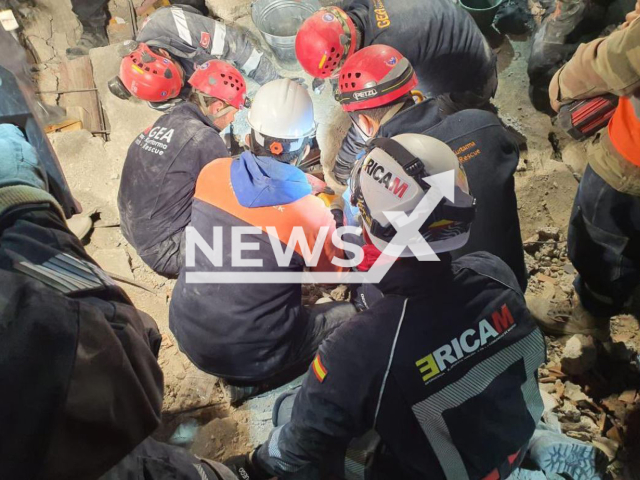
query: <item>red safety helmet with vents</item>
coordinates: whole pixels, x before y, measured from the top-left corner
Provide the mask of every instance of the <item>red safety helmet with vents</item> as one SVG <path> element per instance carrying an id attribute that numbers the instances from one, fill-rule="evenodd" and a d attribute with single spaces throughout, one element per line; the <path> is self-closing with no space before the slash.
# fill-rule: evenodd
<path id="1" fill-rule="evenodd" d="M 245 81 L 242 75 L 235 67 L 224 61 L 220 60 L 211 60 L 197 67 L 193 75 L 189 78 L 188 83 L 196 90 L 207 96 L 217 98 L 238 109 L 246 106 L 246 96 L 247 90 Z"/>
<path id="2" fill-rule="evenodd" d="M 182 79 L 178 66 L 170 59 L 155 53 L 144 43 L 140 43 L 135 50 L 121 60 L 119 78 L 130 93 L 142 100 L 153 102 L 162 102 L 177 97 L 182 87 Z"/>
<path id="3" fill-rule="evenodd" d="M 372 45 L 358 51 L 345 62 L 338 77 L 338 90 L 337 99 L 344 111 L 348 112 L 379 107 L 386 105 L 408 93 L 418 84 L 417 77 L 410 63 L 402 54 L 392 47 L 384 45 Z"/>
<path id="4" fill-rule="evenodd" d="M 326 7 L 316 12 L 303 23 L 296 36 L 295 46 L 297 59 L 307 73 L 317 78 L 328 78 L 340 67 L 343 60 L 353 54 L 356 48 L 356 28 L 354 23 L 344 11 L 336 7 Z"/>

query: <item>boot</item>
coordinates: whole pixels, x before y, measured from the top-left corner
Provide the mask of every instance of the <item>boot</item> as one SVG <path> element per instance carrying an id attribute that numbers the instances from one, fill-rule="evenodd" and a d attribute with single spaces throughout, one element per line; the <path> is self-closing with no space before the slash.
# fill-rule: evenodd
<path id="1" fill-rule="evenodd" d="M 85 26 L 82 35 L 76 46 L 66 50 L 66 54 L 69 59 L 73 59 L 81 56 L 88 55 L 90 49 L 109 45 L 109 41 L 105 27 L 91 27 Z"/>
<path id="2" fill-rule="evenodd" d="M 237 407 L 244 403 L 246 400 L 259 394 L 262 390 L 260 386 L 236 386 L 228 384 L 225 382 L 223 382 L 224 395 L 229 404 L 234 407 Z"/>
<path id="3" fill-rule="evenodd" d="M 546 299 L 533 297 L 527 299 L 527 305 L 533 317 L 543 332 L 550 335 L 558 336 L 576 334 L 590 335 L 602 341 L 610 339 L 610 318 L 595 316 L 588 312 L 576 297 L 571 301 L 556 302 Z"/>

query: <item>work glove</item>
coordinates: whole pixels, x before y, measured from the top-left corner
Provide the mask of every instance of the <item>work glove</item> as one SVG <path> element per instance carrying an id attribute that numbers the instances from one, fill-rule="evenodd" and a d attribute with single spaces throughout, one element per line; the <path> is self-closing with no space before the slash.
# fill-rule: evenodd
<path id="1" fill-rule="evenodd" d="M 233 456 L 223 463 L 241 480 L 268 480 L 273 477 L 261 467 L 254 458 L 253 452 L 243 455 Z"/>

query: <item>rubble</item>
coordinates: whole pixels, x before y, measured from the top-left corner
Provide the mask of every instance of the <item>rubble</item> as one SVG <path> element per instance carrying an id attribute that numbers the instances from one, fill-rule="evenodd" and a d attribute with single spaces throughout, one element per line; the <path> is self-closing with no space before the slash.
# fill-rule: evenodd
<path id="1" fill-rule="evenodd" d="M 567 342 L 564 349 L 561 360 L 562 371 L 570 375 L 581 375 L 593 368 L 597 360 L 597 353 L 596 346 L 592 337 L 583 335 L 573 335 Z"/>

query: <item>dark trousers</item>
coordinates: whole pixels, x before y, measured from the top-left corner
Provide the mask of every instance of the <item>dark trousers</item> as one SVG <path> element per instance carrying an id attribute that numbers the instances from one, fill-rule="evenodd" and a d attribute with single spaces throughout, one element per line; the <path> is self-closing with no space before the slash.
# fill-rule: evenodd
<path id="1" fill-rule="evenodd" d="M 570 222 L 568 236 L 568 256 L 578 272 L 574 285 L 582 303 L 589 312 L 597 316 L 611 316 L 619 313 L 630 298 L 634 290 L 640 283 L 640 197 L 621 193 L 610 186 L 588 166 L 578 188 Z"/>
<path id="2" fill-rule="evenodd" d="M 304 374 L 308 369 L 322 341 L 326 338 L 337 328 L 356 314 L 356 310 L 350 302 L 331 302 L 302 308 L 301 313 L 302 318 L 306 326 L 299 338 L 288 339 L 295 347 L 292 354 L 286 359 L 286 363 L 281 366 L 279 371 L 270 377 L 259 381 L 241 380 L 230 378 L 223 378 L 230 385 L 242 386 L 259 385 L 266 389 L 273 389 L 285 384 Z"/>
<path id="3" fill-rule="evenodd" d="M 185 449 L 159 442 L 150 437 L 141 443 L 108 472 L 99 479 L 102 480 L 126 480 L 130 479 L 163 480 L 171 479 L 190 480 L 231 480 L 236 479 L 235 475 L 223 465 L 217 462 L 198 458 Z"/>
<path id="4" fill-rule="evenodd" d="M 109 0 L 71 0 L 72 8 L 73 11 L 84 28 L 88 27 L 93 28 L 106 27 L 107 21 L 107 12 L 106 7 Z"/>
<path id="5" fill-rule="evenodd" d="M 138 252 L 142 260 L 155 272 L 168 278 L 177 278 L 181 269 L 184 255 L 183 249 L 184 241 L 184 230 L 181 230 L 170 237 L 148 249 Z"/>

